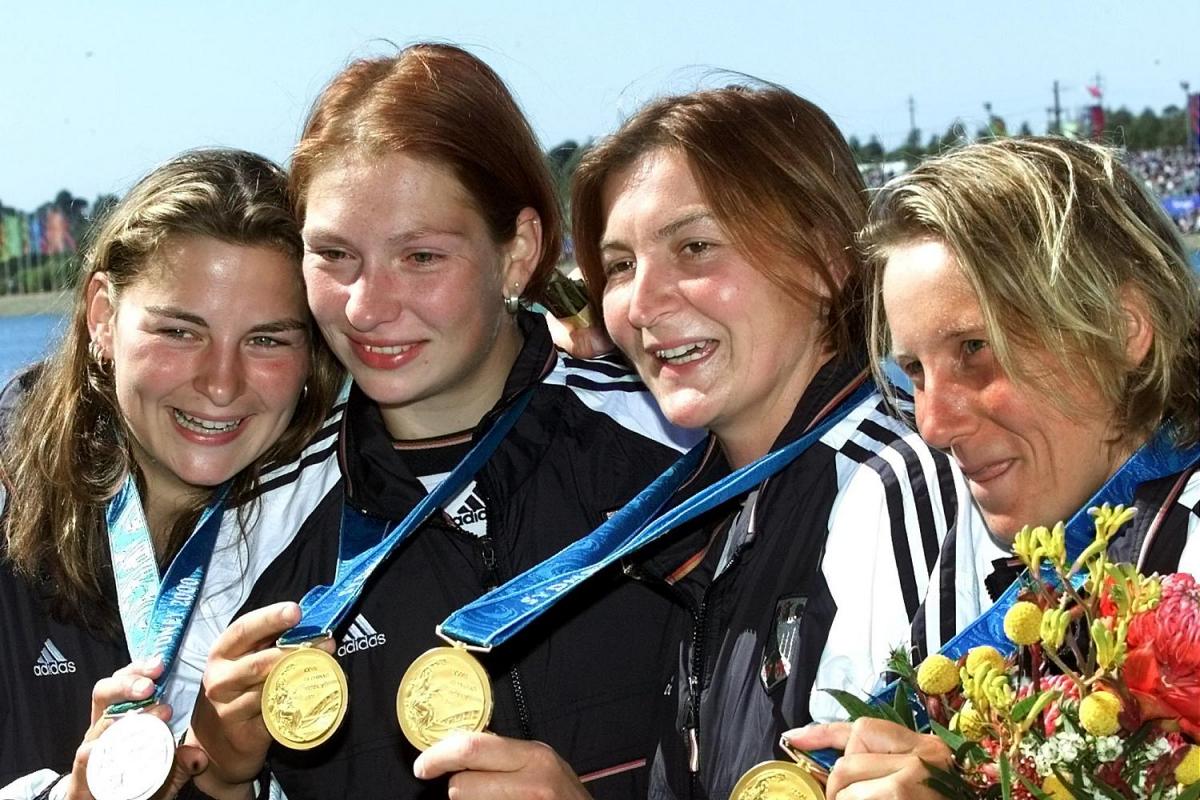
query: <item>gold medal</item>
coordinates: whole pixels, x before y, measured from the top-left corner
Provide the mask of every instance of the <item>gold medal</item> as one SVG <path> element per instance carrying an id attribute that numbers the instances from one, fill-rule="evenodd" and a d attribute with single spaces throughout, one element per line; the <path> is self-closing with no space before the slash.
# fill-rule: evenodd
<path id="1" fill-rule="evenodd" d="M 269 732 L 276 741 L 290 749 L 303 750 L 313 748 L 329 739 L 341 723 L 348 705 L 348 690 L 344 673 L 334 658 L 324 651 L 307 643 L 294 649 L 275 664 L 264 683 L 262 697 L 262 715 Z"/>
<path id="2" fill-rule="evenodd" d="M 734 787 L 730 796 L 731 800 L 824 800 L 823 787 L 810 771 L 796 763 L 784 761 L 767 761 L 754 766 L 742 776 Z"/>
<path id="3" fill-rule="evenodd" d="M 397 716 L 404 735 L 417 748 L 423 751 L 457 730 L 480 732 L 486 728 L 491 718 L 493 703 L 489 677 L 480 663 L 464 647 L 437 647 L 424 653 L 413 662 L 402 677 L 397 694 L 396 706 Z"/>

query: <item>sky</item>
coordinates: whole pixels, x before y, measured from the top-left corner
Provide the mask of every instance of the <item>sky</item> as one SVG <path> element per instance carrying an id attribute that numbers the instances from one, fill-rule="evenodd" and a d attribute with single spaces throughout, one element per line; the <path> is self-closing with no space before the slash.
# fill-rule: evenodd
<path id="1" fill-rule="evenodd" d="M 718 70 L 733 70 L 783 84 L 825 108 L 847 136 L 878 136 L 887 147 L 898 146 L 909 130 L 909 97 L 924 141 L 961 118 L 970 131 L 984 125 L 986 101 L 1015 130 L 1023 120 L 1042 133 L 1057 79 L 1062 106 L 1071 111 L 1088 103 L 1087 86 L 1100 78 L 1106 106 L 1156 109 L 1183 104 L 1182 79 L 1200 91 L 1200 0 L 1024 0 L 930 3 L 896 0 L 769 0 L 594 2 L 411 0 L 209 0 L 189 3 L 131 0 L 32 2 L 0 0 L 0 203 L 29 211 L 64 190 L 92 201 L 100 193 L 122 194 L 140 176 L 179 151 L 196 146 L 238 146 L 285 162 L 311 103 L 324 84 L 352 58 L 392 53 L 399 46 L 427 39 L 460 43 L 489 63 L 507 81 L 547 149 L 567 139 L 582 141 L 610 132 L 644 102 L 659 95 L 723 81 Z"/>

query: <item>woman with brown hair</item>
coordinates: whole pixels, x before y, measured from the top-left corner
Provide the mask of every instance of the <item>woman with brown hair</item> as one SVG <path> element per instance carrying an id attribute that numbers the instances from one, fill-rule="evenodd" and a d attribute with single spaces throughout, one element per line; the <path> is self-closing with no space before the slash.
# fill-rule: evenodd
<path id="1" fill-rule="evenodd" d="M 278 167 L 252 153 L 210 149 L 183 154 L 150 173 L 105 217 L 88 248 L 68 326 L 52 356 L 14 381 L 5 392 L 2 462 L 5 487 L 1 579 L 4 683 L 0 694 L 0 785 L 37 767 L 45 769 L 5 788 L 6 798 L 54 791 L 55 796 L 88 796 L 87 770 L 94 741 L 112 722 L 104 709 L 121 701 L 155 701 L 146 713 L 171 723 L 168 743 L 186 729 L 199 684 L 199 662 L 236 607 L 222 606 L 222 595 L 245 596 L 261 553 L 272 544 L 247 533 L 269 501 L 261 476 L 298 455 L 323 422 L 340 383 L 340 372 L 316 332 L 304 302 L 300 269 L 301 239 L 286 202 L 285 176 Z M 161 621 L 156 595 L 182 603 L 177 625 Z M 180 749 L 189 770 L 203 764 L 198 753 Z M 147 776 L 165 764 L 138 764 Z"/>
<path id="2" fill-rule="evenodd" d="M 272 751 L 269 766 L 289 797 L 445 797 L 446 782 L 420 782 L 412 773 L 417 750 L 403 739 L 396 713 L 397 684 L 408 666 L 437 641 L 434 629 L 448 614 L 596 527 L 675 457 L 673 435 L 642 386 L 619 362 L 570 360 L 554 349 L 542 317 L 522 309 L 522 301 L 538 301 L 560 252 L 560 216 L 546 165 L 528 124 L 498 76 L 479 59 L 454 46 L 419 43 L 392 57 L 357 61 L 338 74 L 317 100 L 293 157 L 291 186 L 303 228 L 308 299 L 325 337 L 355 380 L 339 438 L 341 479 L 305 523 L 293 546 L 259 582 L 243 617 L 215 647 L 192 728 L 213 759 L 200 785 L 209 794 L 243 795 L 265 760 L 271 739 L 259 703 L 266 674 L 288 650 L 262 647 L 298 623 L 296 604 L 262 606 L 277 600 L 300 600 L 312 587 L 336 584 L 359 525 L 412 532 L 380 556 L 328 618 L 300 623 L 314 638 L 328 633 L 351 699 L 342 725 L 299 743 L 312 749 Z M 557 769 L 559 753 L 599 796 L 626 797 L 643 792 L 652 732 L 644 712 L 659 687 L 667 604 L 654 593 L 612 570 L 574 601 L 538 620 L 526 635 L 479 659 L 496 688 L 488 730 L 518 739 L 521 758 Z M 477 781 L 505 781 L 503 767 L 453 777 L 456 792 Z M 428 518 L 421 501 L 446 491 Z"/>
<path id="3" fill-rule="evenodd" d="M 650 797 L 729 797 L 751 767 L 776 755 L 779 733 L 794 725 L 838 716 L 836 704 L 819 689 L 870 690 L 891 647 L 902 642 L 948 527 L 974 524 L 966 489 L 947 458 L 928 447 L 888 410 L 868 378 L 860 290 L 863 268 L 852 245 L 866 215 L 865 188 L 845 140 L 822 110 L 780 86 L 760 85 L 702 91 L 652 102 L 587 154 L 574 178 L 573 202 L 576 254 L 609 332 L 640 373 L 672 423 L 711 431 L 707 445 L 667 505 L 681 507 L 728 484 L 728 497 L 626 560 L 629 571 L 666 593 L 676 603 L 675 673 L 660 694 L 659 741 L 651 778 Z"/>

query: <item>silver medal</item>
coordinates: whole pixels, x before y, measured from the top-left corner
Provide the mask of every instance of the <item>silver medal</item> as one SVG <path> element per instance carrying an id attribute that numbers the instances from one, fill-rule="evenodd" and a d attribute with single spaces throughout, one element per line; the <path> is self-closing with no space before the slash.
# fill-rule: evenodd
<path id="1" fill-rule="evenodd" d="M 175 740 L 166 723 L 151 714 L 134 712 L 124 715 L 103 732 L 92 749 L 87 766 L 88 787 L 95 800 L 146 800 L 161 788 L 166 781 L 174 764 Z"/>

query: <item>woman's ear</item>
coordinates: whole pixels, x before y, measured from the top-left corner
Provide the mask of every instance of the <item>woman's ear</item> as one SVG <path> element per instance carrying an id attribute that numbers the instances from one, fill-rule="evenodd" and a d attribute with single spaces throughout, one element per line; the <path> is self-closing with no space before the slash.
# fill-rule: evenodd
<path id="1" fill-rule="evenodd" d="M 1155 333 L 1149 306 L 1143 293 L 1137 287 L 1127 284 L 1120 289 L 1120 301 L 1123 311 L 1125 334 L 1125 352 L 1128 365 L 1132 370 L 1141 365 L 1147 356 L 1153 343 Z"/>
<path id="2" fill-rule="evenodd" d="M 532 207 L 526 207 L 519 212 L 513 237 L 505 246 L 504 284 L 506 292 L 516 286 L 516 294 L 523 292 L 537 267 L 543 250 L 542 226 L 539 214 Z"/>
<path id="3" fill-rule="evenodd" d="M 98 272 L 91 275 L 86 291 L 87 324 L 91 341 L 102 356 L 112 358 L 112 334 L 115 323 L 115 300 L 109 276 L 104 272 Z"/>

